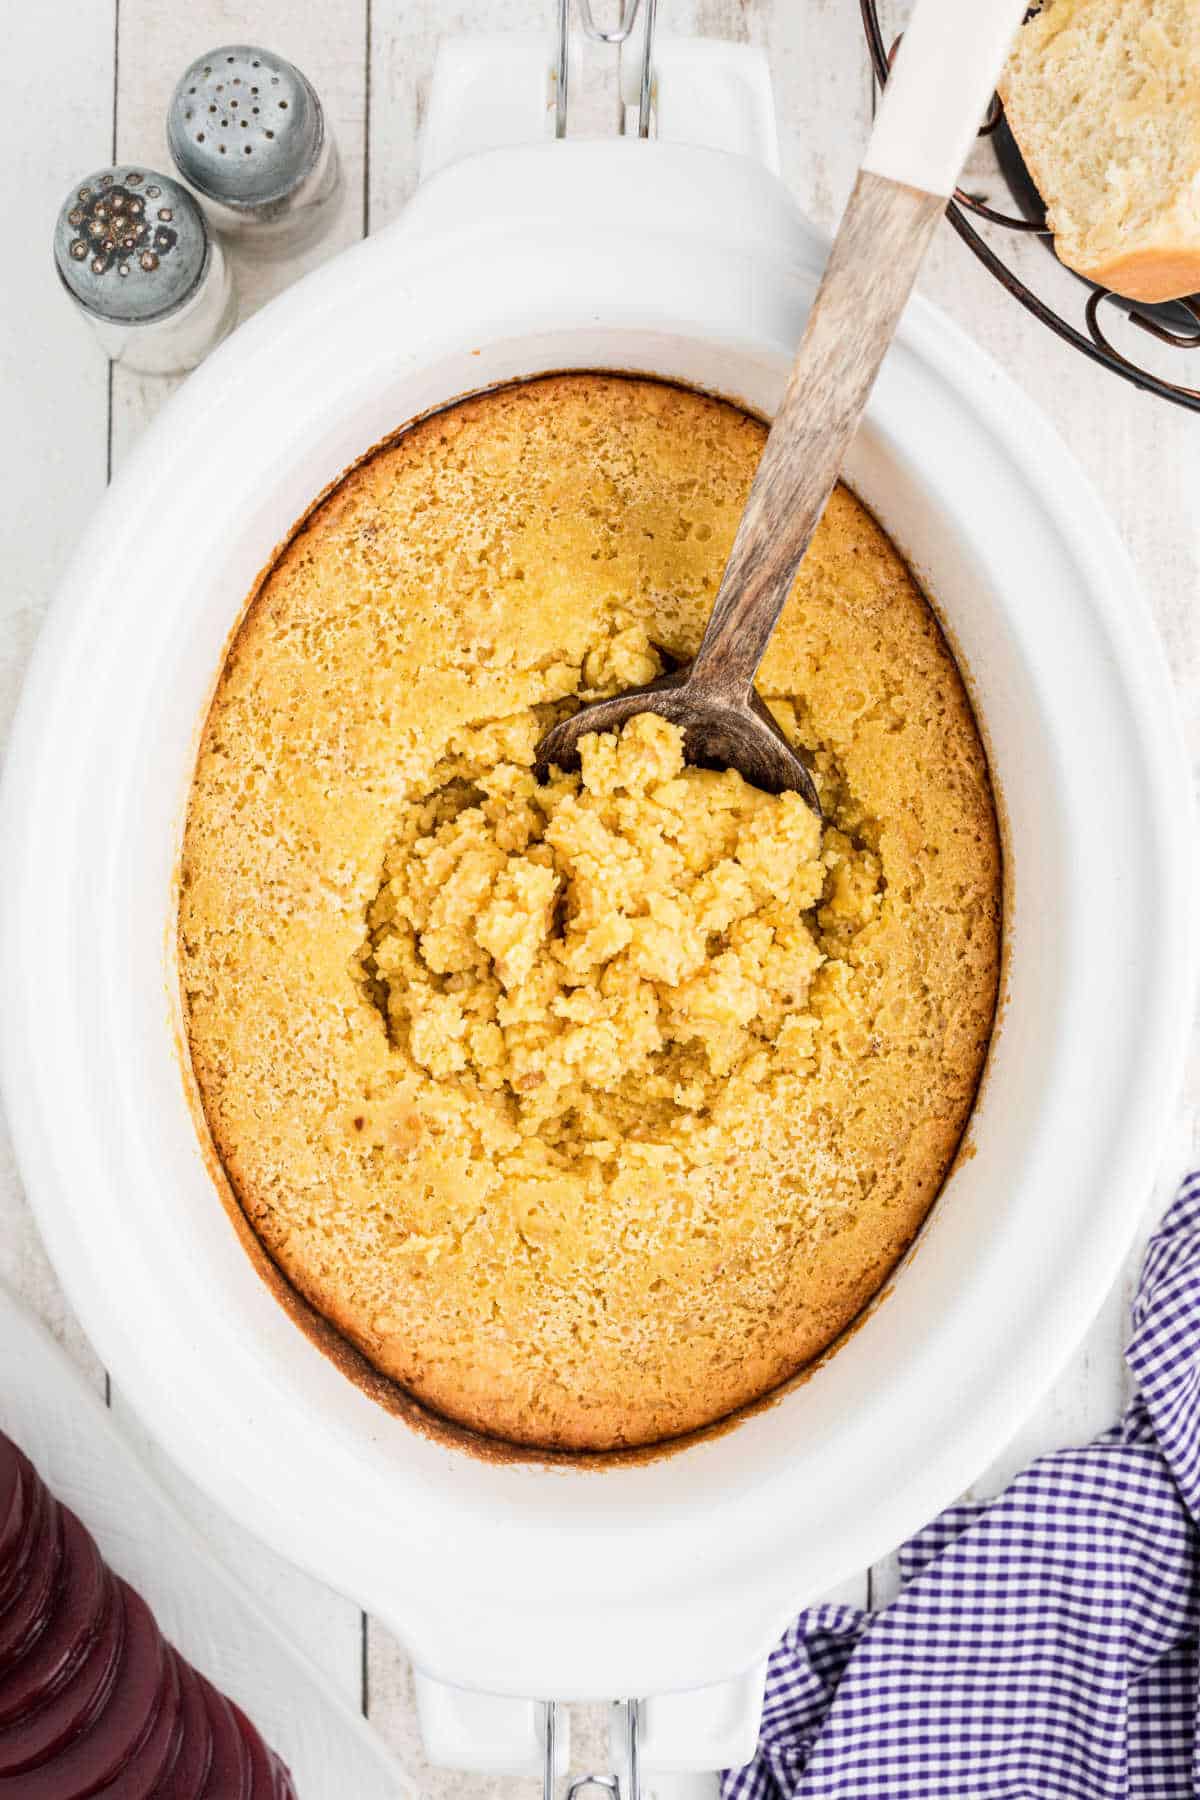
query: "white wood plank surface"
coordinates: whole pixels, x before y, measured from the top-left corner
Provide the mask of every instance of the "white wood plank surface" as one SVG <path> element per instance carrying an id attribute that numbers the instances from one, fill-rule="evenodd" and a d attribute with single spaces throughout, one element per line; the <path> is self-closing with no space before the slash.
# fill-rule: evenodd
<path id="1" fill-rule="evenodd" d="M 46 602 L 107 479 L 108 373 L 84 326 L 63 300 L 49 251 L 52 223 L 70 183 L 106 161 L 111 150 L 115 34 L 111 9 L 99 4 L 76 19 L 69 104 L 48 110 L 45 87 L 26 81 L 5 91 L 0 121 L 7 178 L 0 189 L 0 222 L 9 250 L 0 295 L 0 485 L 6 522 L 0 578 L 0 731 L 6 736 L 24 670 Z M 33 1300 L 42 1317 L 98 1385 L 104 1374 L 59 1293 L 18 1184 L 7 1129 L 0 1119 L 0 1279 Z M 6 20 L 6 70 L 25 71 L 45 64 L 45 22 L 34 7 L 23 7 Z"/>
<path id="2" fill-rule="evenodd" d="M 0 206 L 10 254 L 0 300 L 0 481 L 7 517 L 0 589 L 0 730 L 5 730 L 42 611 L 92 504 L 173 384 L 108 369 L 56 286 L 48 252 L 53 211 L 71 181 L 114 154 L 168 167 L 163 127 L 167 96 L 190 57 L 223 41 L 261 42 L 293 58 L 318 86 L 339 144 L 347 183 L 334 231 L 304 258 L 277 265 L 234 253 L 243 312 L 252 310 L 323 257 L 395 217 L 416 185 L 416 138 L 440 32 L 549 30 L 552 0 L 197 0 L 43 0 L 41 7 L 10 10 L 0 126 L 9 177 Z M 1200 420 L 1137 394 L 1057 343 L 998 289 L 945 227 L 921 285 L 1019 379 L 1051 415 L 1103 494 L 1141 570 L 1180 687 L 1193 752 L 1200 751 L 1200 637 L 1194 619 L 1200 576 Z M 703 33 L 765 45 L 772 63 L 786 180 L 814 218 L 830 227 L 844 202 L 871 119 L 872 93 L 855 0 L 660 0 L 660 30 Z M 430 1771 L 422 1757 L 407 1663 L 397 1644 L 355 1607 L 267 1553 L 214 1509 L 152 1448 L 116 1392 L 111 1403 L 178 1501 L 345 1694 L 358 1699 L 430 1797 L 515 1800 L 530 1784 Z M 1039 1451 L 1089 1436 L 1113 1419 L 1126 1393 L 1121 1351 L 1131 1270 L 1049 1397 L 974 1491 L 986 1496 Z M 0 1132 L 0 1277 L 29 1301 L 98 1385 L 105 1377 L 61 1295 L 21 1195 L 6 1138 Z M 1196 1157 L 1200 1071 L 1195 1050 L 1159 1175 L 1146 1171 L 1146 1224 L 1162 1209 L 1183 1166 Z M 575 1708 L 573 1768 L 606 1767 L 603 1713 Z M 838 1597 L 879 1604 L 895 1589 L 891 1561 L 845 1585 Z M 611 79 L 592 53 L 587 60 L 585 118 L 603 117 Z M 1041 267 L 1046 252 L 1032 240 L 1018 247 L 1023 266 Z M 54 83 L 29 78 L 53 46 Z"/>

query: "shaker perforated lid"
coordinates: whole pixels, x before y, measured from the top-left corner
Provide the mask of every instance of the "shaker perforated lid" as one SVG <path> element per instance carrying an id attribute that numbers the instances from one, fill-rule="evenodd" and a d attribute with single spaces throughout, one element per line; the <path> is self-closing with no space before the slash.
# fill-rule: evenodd
<path id="1" fill-rule="evenodd" d="M 205 197 L 235 208 L 252 209 L 284 198 L 310 173 L 320 154 L 324 136 L 322 109 L 316 93 L 301 72 L 282 57 L 262 49 L 240 44 L 220 47 L 197 59 L 179 80 L 169 106 L 167 128 L 170 151 L 183 177 Z"/>
<path id="2" fill-rule="evenodd" d="M 54 232 L 55 265 L 67 290 L 90 314 L 120 324 L 142 324 L 164 317 L 190 298 L 203 278 L 210 255 L 206 224 L 192 196 L 175 180 L 138 165 L 123 165 L 100 170 L 76 184 L 61 207 Z"/>

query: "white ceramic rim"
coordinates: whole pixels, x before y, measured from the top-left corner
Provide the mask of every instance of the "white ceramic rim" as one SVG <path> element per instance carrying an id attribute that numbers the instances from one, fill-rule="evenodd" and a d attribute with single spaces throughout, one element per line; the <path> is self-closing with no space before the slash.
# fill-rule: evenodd
<path id="1" fill-rule="evenodd" d="M 51 1257 L 94 1344 L 137 1411 L 187 1472 L 246 1524 L 387 1619 L 434 1676 L 496 1691 L 586 1697 L 703 1685 L 736 1673 L 760 1656 L 799 1603 L 874 1560 L 954 1497 L 1007 1440 L 1094 1316 L 1134 1232 L 1178 1074 L 1190 995 L 1188 780 L 1168 674 L 1126 556 L 1093 493 L 1041 415 L 975 347 L 929 307 L 912 307 L 849 470 L 868 499 L 889 482 L 902 516 L 885 520 L 922 561 L 901 501 L 958 521 L 973 490 L 989 507 L 960 539 L 941 526 L 945 577 L 984 597 L 950 622 L 958 638 L 1000 616 L 1015 650 L 992 683 L 1009 687 L 1043 779 L 1044 889 L 1066 908 L 1062 940 L 1027 910 L 1052 1030 L 1026 1044 L 1006 1025 L 1005 1102 L 1046 1072 L 1053 1089 L 1017 1154 L 986 1096 L 967 1163 L 893 1296 L 814 1381 L 733 1432 L 654 1465 L 602 1474 L 476 1464 L 385 1417 L 314 1352 L 256 1282 L 224 1219 L 179 1210 L 207 1181 L 197 1147 L 182 1155 L 165 1057 L 163 992 L 148 976 L 147 920 L 163 913 L 183 791 L 156 769 L 192 744 L 199 704 L 167 734 L 163 695 L 202 693 L 216 668 L 213 634 L 201 658 L 192 617 L 232 538 L 257 542 L 262 562 L 281 531 L 268 497 L 284 491 L 317 443 L 329 475 L 378 438 L 381 397 L 441 383 L 441 397 L 509 375 L 572 365 L 638 368 L 698 381 L 716 358 L 741 375 L 727 390 L 762 404 L 777 389 L 823 247 L 768 176 L 734 159 L 658 146 L 575 146 L 500 154 L 436 179 L 451 184 L 439 237 L 425 208 L 290 291 L 222 347 L 162 412 L 99 511 L 45 625 L 14 732 L 3 797 L 3 1070 L 20 1163 Z M 543 209 L 527 201 L 489 228 L 453 226 L 454 181 L 524 197 L 551 166 Z M 604 216 L 614 152 L 638 151 L 642 188 Z M 1039 569 L 1052 591 L 989 590 L 988 555 L 1010 570 Z M 286 432 L 230 454 L 271 403 L 286 408 Z M 1012 1191 L 989 1213 L 983 1171 L 1007 1155 Z M 720 244 L 689 231 L 688 201 L 697 217 L 731 219 Z M 1017 731 L 1001 772 L 1008 794 L 1022 782 Z M 915 1296 L 929 1290 L 945 1302 L 915 1326 Z M 596 180 L 586 225 L 573 222 L 582 185 Z M 678 234 L 662 230 L 664 195 L 678 206 Z M 220 1282 L 201 1283 L 207 1255 L 219 1258 Z M 246 581 L 221 600 L 230 625 Z"/>

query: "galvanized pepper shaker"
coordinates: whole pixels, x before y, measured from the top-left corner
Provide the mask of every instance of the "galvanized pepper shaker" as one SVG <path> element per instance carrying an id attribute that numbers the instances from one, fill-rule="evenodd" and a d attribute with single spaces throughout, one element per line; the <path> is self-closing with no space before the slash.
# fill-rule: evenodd
<path id="1" fill-rule="evenodd" d="M 303 74 L 283 57 L 259 48 L 239 44 L 220 47 L 197 59 L 178 82 L 168 110 L 167 133 L 172 157 L 185 180 L 197 191 L 214 227 L 266 255 L 291 253 L 318 238 L 331 221 L 340 185 L 339 160 L 318 95 Z"/>
<path id="2" fill-rule="evenodd" d="M 68 293 L 93 328 L 105 352 L 117 363 L 148 373 L 163 374 L 191 369 L 233 327 L 237 302 L 227 262 L 191 195 L 175 180 L 137 164 L 99 170 L 75 186 L 60 208 L 54 236 L 55 266 Z"/>

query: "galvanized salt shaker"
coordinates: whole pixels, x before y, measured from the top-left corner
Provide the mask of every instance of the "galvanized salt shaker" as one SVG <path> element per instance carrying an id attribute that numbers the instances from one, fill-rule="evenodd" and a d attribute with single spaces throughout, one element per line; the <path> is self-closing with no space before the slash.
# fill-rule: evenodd
<path id="1" fill-rule="evenodd" d="M 168 144 L 179 172 L 199 195 L 213 225 L 248 249 L 271 255 L 291 253 L 318 238 L 331 221 L 340 184 L 339 158 L 317 94 L 303 74 L 284 58 L 260 48 L 239 44 L 219 47 L 196 60 L 179 80 L 170 104 L 167 125 Z"/>
<path id="2" fill-rule="evenodd" d="M 236 300 L 228 264 L 191 195 L 176 180 L 136 164 L 99 170 L 74 186 L 60 209 L 53 238 L 56 269 L 70 297 L 88 320 L 109 357 L 123 366 L 158 375 L 191 369 L 232 328 L 236 317 Z"/>

